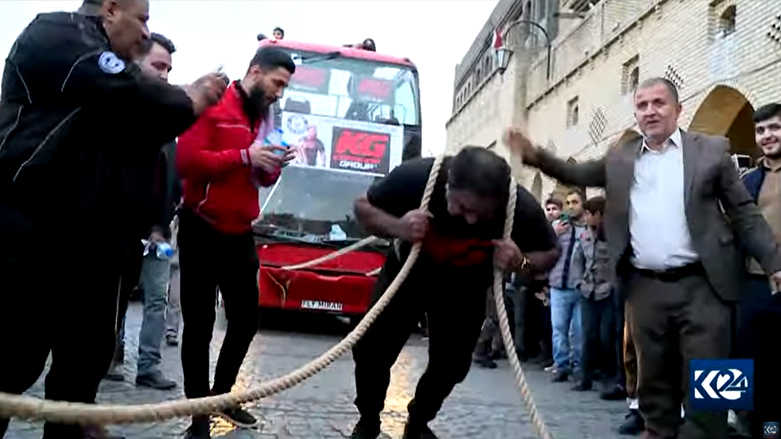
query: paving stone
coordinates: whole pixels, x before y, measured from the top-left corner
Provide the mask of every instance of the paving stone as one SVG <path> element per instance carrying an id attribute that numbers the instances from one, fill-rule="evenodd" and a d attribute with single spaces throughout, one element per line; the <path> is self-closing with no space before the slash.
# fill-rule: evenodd
<path id="1" fill-rule="evenodd" d="M 358 416 L 352 401 L 354 397 L 353 362 L 349 353 L 324 371 L 298 386 L 247 407 L 261 421 L 256 429 L 239 431 L 220 419 L 213 422 L 213 436 L 228 439 L 331 439 L 348 437 Z M 499 368 L 492 370 L 473 368 L 466 380 L 455 389 L 431 427 L 442 439 L 536 439 L 537 435 L 523 404 L 506 361 L 499 361 Z M 619 439 L 616 427 L 623 419 L 626 403 L 601 401 L 596 392 L 571 392 L 572 383 L 552 384 L 549 375 L 538 369 L 529 369 L 527 375 L 535 402 L 555 439 Z M 237 388 L 251 388 L 309 362 L 340 340 L 341 334 L 304 333 L 275 329 L 261 329 L 253 342 L 239 376 Z M 427 360 L 427 342 L 414 337 L 404 349 L 394 367 L 385 410 L 382 415 L 384 439 L 401 439 L 406 417 L 406 406 L 413 395 L 417 380 L 425 369 Z M 135 386 L 135 363 L 137 355 L 137 339 L 141 321 L 140 304 L 131 304 L 127 320 L 125 383 L 104 381 L 100 386 L 99 402 L 115 404 L 139 404 L 184 398 L 181 385 L 172 391 L 161 391 Z M 120 432 L 130 439 L 157 439 L 182 438 L 188 423 L 185 418 L 161 423 L 110 427 L 112 431 Z M 164 346 L 162 369 L 167 376 L 182 384 L 179 348 Z M 13 420 L 6 439 L 36 439 L 41 437 L 41 424 Z M 218 319 L 212 344 L 212 372 L 224 334 L 224 319 Z M 43 376 L 28 393 L 39 397 L 43 395 Z"/>

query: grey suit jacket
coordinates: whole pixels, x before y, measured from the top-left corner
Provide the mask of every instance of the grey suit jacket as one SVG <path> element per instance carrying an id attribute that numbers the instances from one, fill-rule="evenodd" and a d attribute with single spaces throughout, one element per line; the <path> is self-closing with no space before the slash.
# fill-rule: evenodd
<path id="1" fill-rule="evenodd" d="M 726 301 L 740 300 L 744 263 L 737 245 L 738 240 L 748 253 L 756 258 L 767 273 L 781 272 L 781 250 L 768 225 L 741 181 L 729 155 L 730 146 L 727 138 L 682 132 L 685 192 L 685 213 L 694 249 L 698 254 L 711 284 L 719 296 Z M 576 164 L 570 164 L 543 151 L 527 163 L 538 168 L 547 175 L 566 184 L 581 187 L 604 187 L 607 201 L 604 224 L 610 259 L 610 272 L 614 280 L 622 279 L 627 272 L 631 251 L 629 229 L 630 190 L 633 183 L 635 162 L 642 144 L 642 137 L 638 136 L 612 148 L 602 159 Z"/>

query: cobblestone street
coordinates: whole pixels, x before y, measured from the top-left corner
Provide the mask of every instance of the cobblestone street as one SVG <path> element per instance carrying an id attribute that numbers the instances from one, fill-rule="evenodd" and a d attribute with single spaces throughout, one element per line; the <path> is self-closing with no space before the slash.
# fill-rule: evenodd
<path id="1" fill-rule="evenodd" d="M 262 420 L 257 430 L 234 430 L 224 422 L 214 421 L 213 436 L 228 439 L 268 438 L 289 439 L 347 438 L 358 415 L 352 403 L 354 395 L 352 358 L 349 353 L 323 372 L 295 388 L 264 400 L 249 409 Z M 497 370 L 473 368 L 465 382 L 458 386 L 432 425 L 433 430 L 443 439 L 494 439 L 498 438 L 533 439 L 537 437 L 523 406 L 506 361 L 501 361 Z M 569 390 L 573 383 L 550 384 L 548 374 L 538 369 L 526 371 L 536 402 L 554 437 L 558 439 L 575 439 L 590 438 L 609 439 L 621 437 L 614 432 L 626 409 L 625 402 L 602 402 L 595 391 L 580 393 Z M 340 334 L 332 330 L 329 335 L 303 333 L 299 331 L 284 331 L 277 329 L 261 329 L 254 341 L 239 378 L 238 385 L 247 388 L 290 371 L 311 360 L 339 340 Z M 182 378 L 178 348 L 163 347 L 164 371 L 179 383 L 180 387 L 172 391 L 160 391 L 136 387 L 134 383 L 138 333 L 141 319 L 140 304 L 132 304 L 128 312 L 125 383 L 103 382 L 98 397 L 100 403 L 128 404 L 143 403 L 182 398 Z M 427 342 L 416 336 L 408 343 L 395 367 L 383 419 L 384 439 L 401 437 L 407 404 L 414 392 L 414 385 L 426 366 Z M 181 438 L 187 425 L 186 420 L 175 420 L 155 425 L 114 426 L 113 430 L 122 432 L 130 439 Z M 42 425 L 12 421 L 7 439 L 40 439 Z M 224 333 L 218 329 L 213 340 L 212 368 Z M 38 396 L 43 395 L 43 375 L 30 393 Z M 222 328 L 225 322 L 218 321 L 218 328 Z"/>

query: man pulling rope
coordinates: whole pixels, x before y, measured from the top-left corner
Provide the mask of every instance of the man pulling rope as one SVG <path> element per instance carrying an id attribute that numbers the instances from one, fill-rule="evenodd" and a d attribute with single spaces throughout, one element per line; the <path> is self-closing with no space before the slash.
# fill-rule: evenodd
<path id="1" fill-rule="evenodd" d="M 380 433 L 380 417 L 390 379 L 390 370 L 423 311 L 428 314 L 430 327 L 429 365 L 418 383 L 415 396 L 408 406 L 409 416 L 403 439 L 436 439 L 428 425 L 454 387 L 466 377 L 471 363 L 471 355 L 485 315 L 486 291 L 491 285 L 494 267 L 505 272 L 523 270 L 546 270 L 555 263 L 558 253 L 555 236 L 539 204 L 529 192 L 518 185 L 512 239 L 501 239 L 506 216 L 511 168 L 500 156 L 479 147 L 466 147 L 454 157 L 443 160 L 428 209 L 417 208 L 435 159 L 427 158 L 410 160 L 400 165 L 355 203 L 356 215 L 367 229 L 379 236 L 396 238 L 402 243 L 388 258 L 379 276 L 373 300 L 377 301 L 396 276 L 408 256 L 413 243 L 422 243 L 421 252 L 417 263 L 391 302 L 354 348 L 357 406 L 361 417 L 352 434 L 351 439 L 375 439 Z"/>

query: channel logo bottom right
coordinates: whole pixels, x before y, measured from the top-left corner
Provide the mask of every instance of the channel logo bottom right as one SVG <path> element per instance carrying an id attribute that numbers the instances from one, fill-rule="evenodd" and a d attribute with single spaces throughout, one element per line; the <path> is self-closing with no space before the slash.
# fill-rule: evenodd
<path id="1" fill-rule="evenodd" d="M 779 422 L 763 422 L 763 439 L 776 438 L 776 439 L 781 438 L 779 434 Z"/>

